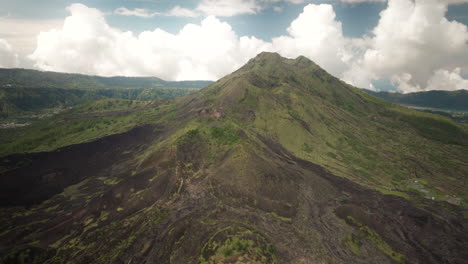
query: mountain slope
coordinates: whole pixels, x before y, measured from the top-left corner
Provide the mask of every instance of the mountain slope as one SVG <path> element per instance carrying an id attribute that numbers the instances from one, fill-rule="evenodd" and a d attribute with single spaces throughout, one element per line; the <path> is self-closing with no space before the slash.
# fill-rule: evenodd
<path id="1" fill-rule="evenodd" d="M 464 204 L 466 197 L 467 153 L 467 128 L 448 119 L 399 107 L 371 96 L 341 82 L 304 57 L 289 61 L 276 54 L 262 53 L 239 70 L 197 93 L 152 105 L 140 111 L 138 121 L 117 134 L 47 152 L 15 154 L 1 158 L 0 255 L 5 263 L 130 263 L 461 263 L 468 258 L 465 248 L 468 223 L 462 207 L 438 200 L 448 194 L 452 202 L 461 197 Z M 427 192 L 442 192 L 436 200 L 425 199 Z M 24 147 L 23 152 L 35 151 Z"/>
<path id="2" fill-rule="evenodd" d="M 467 126 L 459 125 L 449 119 L 410 110 L 378 99 L 345 84 L 303 57 L 293 60 L 285 60 L 275 54 L 265 54 L 256 58 L 236 73 L 225 78 L 201 92 L 200 97 L 214 102 L 214 108 L 223 109 L 226 116 L 231 116 L 243 124 L 266 137 L 272 138 L 298 157 L 321 165 L 334 173 L 377 188 L 411 190 L 415 191 L 429 188 L 429 194 L 442 199 L 443 194 L 433 187 L 440 187 L 452 194 L 466 198 L 466 186 L 460 186 L 459 181 L 464 181 L 467 170 Z M 418 179 L 429 182 L 428 186 L 411 186 Z M 450 175 L 450 178 L 442 178 L 437 175 Z"/>

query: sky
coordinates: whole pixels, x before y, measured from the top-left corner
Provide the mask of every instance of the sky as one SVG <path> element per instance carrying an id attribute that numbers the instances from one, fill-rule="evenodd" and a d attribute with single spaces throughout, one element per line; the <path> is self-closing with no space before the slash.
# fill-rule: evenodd
<path id="1" fill-rule="evenodd" d="M 216 80 L 234 71 L 262 51 L 277 52 L 284 57 L 295 58 L 301 55 L 308 57 L 330 73 L 357 87 L 376 90 L 392 90 L 406 93 L 427 90 L 445 90 L 468 89 L 468 0 L 92 0 L 0 0 L 0 68 L 28 68 L 42 70 L 108 76 L 155 76 L 168 80 Z"/>

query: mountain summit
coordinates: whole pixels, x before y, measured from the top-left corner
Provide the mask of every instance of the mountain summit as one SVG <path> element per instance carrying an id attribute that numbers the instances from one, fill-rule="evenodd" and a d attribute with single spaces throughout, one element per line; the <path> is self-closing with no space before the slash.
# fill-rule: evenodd
<path id="1" fill-rule="evenodd" d="M 468 222 L 463 215 L 466 211 L 468 165 L 466 161 L 468 140 L 467 128 L 448 119 L 403 108 L 374 97 L 337 79 L 306 58 L 287 59 L 273 53 L 261 53 L 237 71 L 196 93 L 169 101 L 156 102 L 134 113 L 119 116 L 109 122 L 131 122 L 135 125 L 125 131 L 104 129 L 114 134 L 90 141 L 54 149 L 51 142 L 47 152 L 31 153 L 40 144 L 22 137 L 19 141 L 29 143 L 9 149 L 22 149 L 24 153 L 12 154 L 1 159 L 0 192 L 1 196 L 0 255 L 4 263 L 182 263 L 463 263 L 468 257 L 466 250 Z M 56 117 L 56 129 L 79 119 L 96 120 L 88 114 Z M 95 129 L 85 127 L 80 133 L 90 133 Z"/>

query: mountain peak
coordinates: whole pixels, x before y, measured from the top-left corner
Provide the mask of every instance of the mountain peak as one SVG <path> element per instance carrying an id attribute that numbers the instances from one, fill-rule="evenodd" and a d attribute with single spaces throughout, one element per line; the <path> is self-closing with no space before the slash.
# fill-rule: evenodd
<path id="1" fill-rule="evenodd" d="M 304 56 L 299 56 L 295 59 L 286 58 L 275 52 L 261 52 L 255 57 L 249 60 L 248 63 L 241 68 L 243 70 L 254 70 L 258 69 L 269 70 L 282 68 L 287 67 L 298 67 L 304 69 L 310 69 L 314 70 L 321 69 L 318 65 L 308 58 Z"/>
<path id="2" fill-rule="evenodd" d="M 249 62 L 245 65 L 255 65 L 264 66 L 268 64 L 277 63 L 281 62 L 282 61 L 287 59 L 282 57 L 277 53 L 275 52 L 261 52 L 255 57 L 249 60 Z"/>
<path id="3" fill-rule="evenodd" d="M 260 53 L 253 59 L 281 59 L 283 58 L 279 53 L 275 52 L 267 52 L 265 51 Z"/>

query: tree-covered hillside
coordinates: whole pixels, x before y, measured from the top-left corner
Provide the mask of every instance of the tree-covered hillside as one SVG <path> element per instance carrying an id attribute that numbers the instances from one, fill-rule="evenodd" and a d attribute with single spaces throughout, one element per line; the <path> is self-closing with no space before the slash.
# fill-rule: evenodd
<path id="1" fill-rule="evenodd" d="M 137 100 L 150 100 L 167 99 L 185 95 L 197 90 L 211 83 L 207 81 L 194 81 L 172 82 L 166 81 L 153 77 L 104 77 L 70 74 L 19 69 L 0 69 L 0 119 L 10 118 L 16 118 L 20 116 L 30 116 L 45 112 L 50 112 L 49 109 L 64 108 L 90 101 L 106 98 Z"/>
<path id="2" fill-rule="evenodd" d="M 178 82 L 166 81 L 156 77 L 107 77 L 93 76 L 78 74 L 51 72 L 23 69 L 0 69 L 0 87 L 17 87 L 40 88 L 84 89 L 113 88 L 144 88 L 165 87 L 188 88 L 201 88 L 213 83 L 210 81 L 180 81 Z"/>

